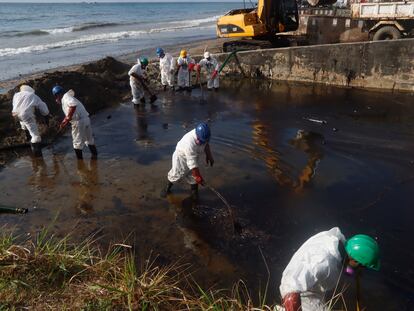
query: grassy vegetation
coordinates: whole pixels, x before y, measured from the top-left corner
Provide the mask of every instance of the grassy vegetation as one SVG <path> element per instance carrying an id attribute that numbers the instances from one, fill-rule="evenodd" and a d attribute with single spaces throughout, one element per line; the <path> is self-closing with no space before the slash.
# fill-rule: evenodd
<path id="1" fill-rule="evenodd" d="M 98 310 L 273 310 L 274 306 L 266 305 L 264 299 L 255 307 L 242 280 L 235 284 L 232 290 L 206 290 L 201 288 L 191 277 L 186 266 L 176 264 L 165 267 L 159 267 L 150 260 L 145 261 L 138 269 L 129 245 L 113 244 L 107 252 L 101 252 L 93 238 L 87 239 L 81 243 L 71 243 L 69 237 L 59 239 L 43 230 L 34 239 L 21 242 L 19 238 L 4 232 L 0 234 L 0 310 L 20 310 L 26 307 L 37 310 L 83 310 L 87 311 Z"/>

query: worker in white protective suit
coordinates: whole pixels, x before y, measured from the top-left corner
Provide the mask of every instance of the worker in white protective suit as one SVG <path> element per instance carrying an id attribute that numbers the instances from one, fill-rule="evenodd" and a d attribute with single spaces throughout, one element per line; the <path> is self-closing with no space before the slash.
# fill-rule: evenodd
<path id="1" fill-rule="evenodd" d="M 14 94 L 12 104 L 12 116 L 18 118 L 21 127 L 26 133 L 27 139 L 30 139 L 32 151 L 35 156 L 41 156 L 41 138 L 37 123 L 36 124 L 35 110 L 38 110 L 43 117 L 47 126 L 49 122 L 49 111 L 47 105 L 36 95 L 34 90 L 30 86 L 26 85 L 22 85 L 20 88 L 20 91 Z"/>
<path id="2" fill-rule="evenodd" d="M 174 91 L 174 86 L 173 82 L 175 69 L 174 68 L 174 59 L 171 54 L 167 53 L 161 48 L 157 48 L 156 53 L 160 61 L 161 85 L 162 83 L 165 92 L 166 89 L 168 85 L 172 91 L 173 89 Z"/>
<path id="3" fill-rule="evenodd" d="M 165 197 L 169 194 L 174 183 L 184 180 L 191 185 L 191 194 L 194 199 L 198 197 L 198 184 L 204 185 L 204 180 L 200 173 L 199 166 L 200 168 L 200 157 L 204 152 L 206 156 L 206 163 L 213 166 L 214 162 L 210 149 L 209 142 L 211 134 L 209 126 L 205 123 L 200 123 L 192 130 L 184 135 L 181 140 L 177 143 L 175 151 L 172 157 L 172 167 L 167 176 L 168 180 L 166 186 L 161 192 L 161 197 Z"/>
<path id="4" fill-rule="evenodd" d="M 145 97 L 145 91 L 150 95 L 150 102 L 151 104 L 156 101 L 157 97 L 153 94 L 152 94 L 147 85 L 143 74 L 145 70 L 149 63 L 147 58 L 142 57 L 137 59 L 137 63 L 129 70 L 128 74 L 130 77 L 130 85 L 133 98 L 132 101 L 135 105 L 143 104 L 144 106 L 146 102 Z"/>
<path id="5" fill-rule="evenodd" d="M 219 87 L 219 65 L 217 60 L 208 52 L 208 51 L 204 53 L 204 57 L 199 63 L 197 67 L 198 75 L 200 74 L 201 68 L 205 68 L 206 69 L 207 77 L 207 86 L 208 90 L 212 90 L 213 88 L 216 92 L 217 91 Z"/>
<path id="6" fill-rule="evenodd" d="M 343 271 L 350 275 L 354 275 L 356 269 L 363 267 L 367 267 L 378 271 L 380 266 L 379 255 L 379 248 L 377 242 L 369 236 L 361 234 L 354 236 L 348 240 L 345 239 L 339 228 L 335 227 L 328 231 L 321 232 L 308 239 L 296 252 L 285 269 L 282 276 L 280 288 L 280 292 L 283 299 L 283 305 L 286 311 L 327 311 L 325 297 L 327 292 L 334 289 Z"/>
<path id="7" fill-rule="evenodd" d="M 190 92 L 191 92 L 191 81 L 190 77 L 191 73 L 194 69 L 195 65 L 195 61 L 188 55 L 186 50 L 181 50 L 179 58 L 177 60 L 177 84 L 179 88 L 179 90 L 183 90 L 184 89 Z"/>
<path id="8" fill-rule="evenodd" d="M 55 96 L 56 102 L 62 106 L 65 117 L 60 125 L 60 130 L 62 130 L 66 127 L 68 123 L 71 123 L 73 146 L 77 159 L 81 160 L 83 157 L 82 150 L 85 144 L 88 146 L 92 155 L 90 159 L 97 159 L 98 152 L 95 144 L 90 121 L 89 114 L 82 103 L 74 97 L 75 93 L 72 89 L 65 93 L 64 89 L 60 86 L 56 85 L 52 90 L 53 95 Z"/>

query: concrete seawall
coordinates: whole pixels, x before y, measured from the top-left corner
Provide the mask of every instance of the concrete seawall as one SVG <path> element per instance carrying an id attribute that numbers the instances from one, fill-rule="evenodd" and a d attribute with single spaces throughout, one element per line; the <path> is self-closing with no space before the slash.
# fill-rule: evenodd
<path id="1" fill-rule="evenodd" d="M 294 81 L 312 83 L 320 83 L 330 85 L 403 91 L 414 92 L 414 39 L 406 39 L 402 40 L 352 43 L 296 47 L 262 50 L 238 52 L 236 58 L 232 57 L 221 73 L 225 75 L 242 74 L 248 77 L 262 77 L 277 80 Z M 223 62 L 228 54 L 217 54 L 218 61 Z"/>

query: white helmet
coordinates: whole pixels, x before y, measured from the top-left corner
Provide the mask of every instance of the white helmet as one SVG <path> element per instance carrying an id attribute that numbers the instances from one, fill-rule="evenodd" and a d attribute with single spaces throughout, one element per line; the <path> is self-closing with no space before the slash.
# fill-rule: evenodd
<path id="1" fill-rule="evenodd" d="M 26 91 L 24 92 L 34 93 L 35 91 L 30 86 L 26 85 L 21 85 L 20 88 L 20 92 Z"/>
<path id="2" fill-rule="evenodd" d="M 204 58 L 206 59 L 210 58 L 211 54 L 210 56 L 210 52 L 206 51 L 204 54 Z"/>

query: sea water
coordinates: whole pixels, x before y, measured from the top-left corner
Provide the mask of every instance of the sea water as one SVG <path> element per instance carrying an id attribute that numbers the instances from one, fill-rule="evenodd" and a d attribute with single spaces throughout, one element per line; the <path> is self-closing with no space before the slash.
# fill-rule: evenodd
<path id="1" fill-rule="evenodd" d="M 0 81 L 22 75 L 47 69 L 79 63 L 91 60 L 95 60 L 108 55 L 115 56 L 149 48 L 215 37 L 215 25 L 217 18 L 231 9 L 236 8 L 243 4 L 233 3 L 101 3 L 85 3 L 0 3 Z"/>

